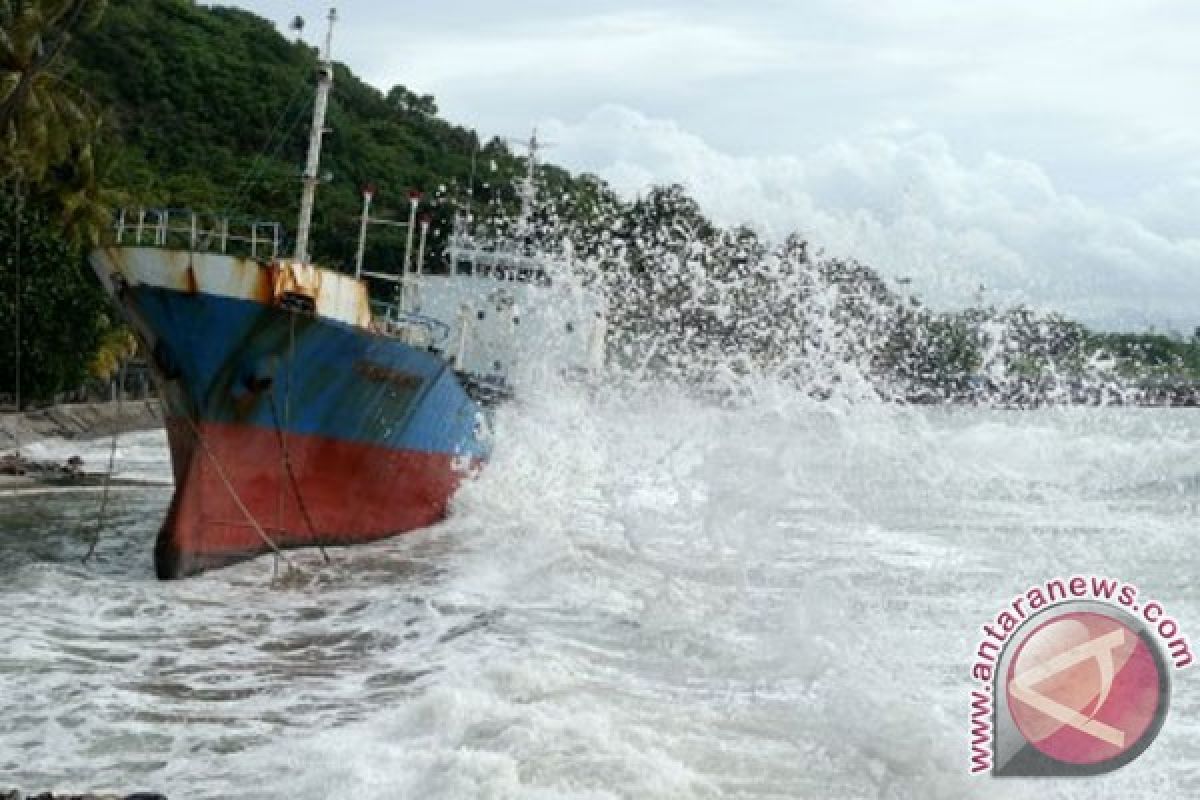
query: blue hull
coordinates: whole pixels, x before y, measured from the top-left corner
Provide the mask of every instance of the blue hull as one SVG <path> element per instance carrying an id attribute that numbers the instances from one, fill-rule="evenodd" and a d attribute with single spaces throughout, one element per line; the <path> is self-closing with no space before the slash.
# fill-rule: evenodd
<path id="1" fill-rule="evenodd" d="M 394 339 L 324 318 L 239 299 L 141 286 L 129 290 L 128 304 L 157 338 L 153 354 L 159 372 L 178 388 L 169 393 L 168 415 L 185 414 L 198 423 L 233 423 L 344 441 L 481 459 L 487 453 L 477 434 L 481 410 L 463 388 L 448 361 Z"/>

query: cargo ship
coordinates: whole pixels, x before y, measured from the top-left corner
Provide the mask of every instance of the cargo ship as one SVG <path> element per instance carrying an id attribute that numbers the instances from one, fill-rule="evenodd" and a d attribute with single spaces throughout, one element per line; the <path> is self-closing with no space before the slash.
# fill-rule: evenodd
<path id="1" fill-rule="evenodd" d="M 557 364 L 571 371 L 594 371 L 603 362 L 604 299 L 555 279 L 553 264 L 512 247 L 481 246 L 458 226 L 445 253 L 449 268 L 436 273 L 424 270 L 427 222 L 417 222 L 418 197 L 412 197 L 403 267 L 397 275 L 373 272 L 361 263 L 372 197 L 366 194 L 354 275 L 312 264 L 308 248 L 327 104 L 333 81 L 332 47 L 333 11 L 318 67 L 317 88 L 293 254 L 282 256 L 283 227 L 275 223 L 238 222 L 188 211 L 140 210 L 119 213 L 112 242 L 91 252 L 89 261 L 148 354 L 164 408 L 175 490 L 154 549 L 155 571 L 162 580 L 180 578 L 286 548 L 361 544 L 427 526 L 445 517 L 450 499 L 463 478 L 486 462 L 489 453 L 488 404 L 510 394 L 512 374 L 523 355 L 555 351 Z M 532 192 L 536 153 L 531 147 L 525 191 Z M 385 303 L 372 301 L 370 287 L 390 285 Z"/>

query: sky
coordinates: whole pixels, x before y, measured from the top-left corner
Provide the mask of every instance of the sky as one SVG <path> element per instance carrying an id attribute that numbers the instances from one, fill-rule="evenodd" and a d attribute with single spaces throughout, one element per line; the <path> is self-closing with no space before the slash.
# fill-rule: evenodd
<path id="1" fill-rule="evenodd" d="M 384 91 L 398 83 L 436 96 L 442 116 L 490 135 L 525 137 L 534 126 L 553 146 L 544 157 L 573 170 L 595 172 L 628 197 L 661 183 L 681 182 L 715 220 L 725 224 L 749 223 L 775 239 L 797 230 L 832 255 L 857 258 L 891 278 L 910 278 L 912 290 L 937 307 L 953 309 L 978 300 L 1058 310 L 1102 328 L 1175 330 L 1188 335 L 1200 324 L 1200 42 L 1200 5 L 1190 0 L 1058 0 L 1040 3 L 948 0 L 656 0 L 573 3 L 526 0 L 418 4 L 344 0 L 334 36 L 335 58 Z M 235 4 L 277 21 L 282 31 L 296 14 L 305 18 L 308 41 L 322 39 L 327 5 L 309 0 L 244 0 Z"/>

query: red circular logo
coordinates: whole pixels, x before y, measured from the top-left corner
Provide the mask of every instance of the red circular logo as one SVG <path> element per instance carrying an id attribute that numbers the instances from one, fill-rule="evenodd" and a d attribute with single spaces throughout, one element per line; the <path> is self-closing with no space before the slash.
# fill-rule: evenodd
<path id="1" fill-rule="evenodd" d="M 1123 622 L 1100 612 L 1076 611 L 1061 614 L 1040 625 L 1022 642 L 1010 663 L 1005 685 L 1010 713 L 1020 733 L 1033 747 L 1052 759 L 1070 764 L 1092 765 L 1118 758 L 1157 733 L 1156 722 L 1166 710 L 1161 701 L 1166 678 L 1149 644 L 1140 633 Z"/>

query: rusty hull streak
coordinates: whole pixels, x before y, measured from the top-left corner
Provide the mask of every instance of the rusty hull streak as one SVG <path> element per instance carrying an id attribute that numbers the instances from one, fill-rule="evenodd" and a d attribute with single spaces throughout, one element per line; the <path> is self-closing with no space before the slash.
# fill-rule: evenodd
<path id="1" fill-rule="evenodd" d="M 312 300 L 317 313 L 362 328 L 370 328 L 372 318 L 365 284 L 348 275 L 309 264 L 283 261 L 273 265 L 275 272 L 273 277 L 274 295 L 272 302 L 278 304 L 285 295 L 302 296 Z"/>
<path id="2" fill-rule="evenodd" d="M 274 290 L 276 303 L 286 294 L 297 295 L 311 299 L 319 307 L 318 299 L 321 295 L 322 275 L 323 270 L 310 265 L 293 262 L 283 262 L 278 267 L 275 279 Z"/>
<path id="3" fill-rule="evenodd" d="M 131 285 L 145 284 L 192 294 L 201 292 L 278 306 L 286 295 L 299 295 L 311 299 L 318 315 L 369 330 L 372 318 L 365 284 L 349 275 L 307 264 L 299 264 L 285 260 L 269 262 L 215 253 L 165 250 L 160 248 L 108 246 L 92 253 L 93 265 L 107 285 L 115 289 L 113 274 L 119 274 Z"/>
<path id="4" fill-rule="evenodd" d="M 275 263 L 264 262 L 257 265 L 258 271 L 254 292 L 254 299 L 265 304 L 274 305 L 276 296 L 274 289 L 276 284 L 278 268 Z"/>

